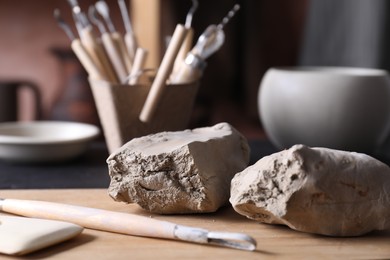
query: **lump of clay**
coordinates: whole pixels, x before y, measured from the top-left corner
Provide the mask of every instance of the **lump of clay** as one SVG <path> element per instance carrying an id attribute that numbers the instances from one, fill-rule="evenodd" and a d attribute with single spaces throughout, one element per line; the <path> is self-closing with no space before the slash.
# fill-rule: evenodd
<path id="1" fill-rule="evenodd" d="M 109 189 L 109 194 L 114 200 L 138 204 L 143 208 L 155 213 L 165 214 L 211 212 L 228 203 L 230 192 L 230 182 L 234 175 L 247 167 L 249 160 L 249 147 L 246 139 L 236 130 L 227 123 L 221 123 L 211 127 L 207 127 L 175 132 L 164 132 L 133 139 L 111 155 L 107 160 L 111 181 Z"/>
<path id="2" fill-rule="evenodd" d="M 291 148 L 260 159 L 258 162 L 239 173 L 232 179 L 231 196 L 230 201 L 236 211 L 241 214 L 258 221 L 273 224 L 284 224 L 295 230 L 333 236 L 355 236 L 364 234 L 373 230 L 381 230 L 390 228 L 390 167 L 367 155 L 323 148 L 311 148 L 301 145 L 296 145 Z"/>

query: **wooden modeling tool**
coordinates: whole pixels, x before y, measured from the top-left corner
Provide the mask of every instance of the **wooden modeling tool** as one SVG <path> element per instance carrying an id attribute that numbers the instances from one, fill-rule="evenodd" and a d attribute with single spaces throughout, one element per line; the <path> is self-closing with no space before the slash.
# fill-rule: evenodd
<path id="1" fill-rule="evenodd" d="M 137 40 L 136 39 L 131 22 L 127 8 L 125 1 L 126 0 L 118 0 L 118 4 L 120 9 L 126 32 L 124 37 L 126 45 L 131 61 L 132 59 L 134 64 L 135 60 L 134 62 L 135 59 L 136 51 L 138 48 Z"/>
<path id="2" fill-rule="evenodd" d="M 144 69 L 144 67 L 148 53 L 149 52 L 145 49 L 139 47 L 136 52 L 135 55 L 133 64 L 132 69 L 130 74 L 130 78 L 128 83 L 131 85 L 135 85 L 135 84 L 139 83 L 139 78 L 143 75 L 139 73 Z"/>
<path id="3" fill-rule="evenodd" d="M 158 105 L 163 94 L 164 89 L 166 86 L 166 82 L 172 70 L 174 63 L 176 57 L 182 45 L 188 30 L 182 25 L 178 24 L 176 27 L 171 40 L 165 53 L 149 92 L 141 112 L 139 118 L 142 122 L 150 122 Z"/>
<path id="4" fill-rule="evenodd" d="M 184 61 L 187 55 L 191 49 L 193 45 L 194 29 L 191 27 L 194 14 L 197 9 L 199 4 L 197 0 L 192 0 L 192 5 L 186 16 L 185 27 L 188 31 L 185 39 L 183 43 L 175 60 L 173 71 L 173 75 L 177 72 L 181 65 Z"/>
<path id="5" fill-rule="evenodd" d="M 181 64 L 177 71 L 172 74 L 170 78 L 170 82 L 174 84 L 182 84 L 192 82 L 198 80 L 201 76 L 206 65 L 206 59 L 216 52 L 223 44 L 225 39 L 225 35 L 223 31 L 224 27 L 240 8 L 240 7 L 237 3 L 228 13 L 222 20 L 218 25 L 209 25 L 206 29 L 201 35 L 193 48 L 187 55 L 186 59 Z"/>
<path id="6" fill-rule="evenodd" d="M 91 20 L 98 28 L 101 34 L 101 39 L 105 50 L 109 58 L 109 59 L 119 83 L 122 83 L 123 81 L 128 75 L 127 71 L 124 64 L 122 55 L 113 39 L 111 34 L 107 31 L 102 21 L 99 20 L 97 9 L 93 4 L 89 8 L 88 13 Z"/>
<path id="7" fill-rule="evenodd" d="M 101 77 L 102 75 L 101 68 L 97 66 L 93 59 L 92 58 L 86 50 L 80 40 L 77 38 L 75 36 L 70 28 L 70 26 L 62 19 L 61 14 L 59 9 L 55 9 L 54 12 L 54 16 L 58 24 L 64 31 L 67 35 L 71 41 L 71 47 L 77 57 L 89 75 L 92 79 L 102 79 Z"/>
<path id="8" fill-rule="evenodd" d="M 118 62 L 116 69 L 118 74 L 120 72 L 119 78 L 120 76 L 121 83 L 124 83 L 126 78 L 130 73 L 132 65 L 132 60 L 131 60 L 125 44 L 123 38 L 116 29 L 110 17 L 109 8 L 106 2 L 101 0 L 97 2 L 96 1 L 95 6 L 99 14 L 102 16 L 106 23 L 109 31 L 109 35 L 114 43 L 117 50 L 118 56 L 121 63 L 120 67 Z M 125 70 L 125 76 L 122 75 Z M 102 35 L 103 42 L 104 40 Z"/>
<path id="9" fill-rule="evenodd" d="M 68 2 L 72 8 L 72 12 L 79 34 L 81 42 L 91 58 L 96 67 L 99 67 L 100 75 L 99 79 L 111 81 L 114 80 L 110 75 L 106 68 L 108 66 L 105 62 L 107 59 L 103 56 L 105 55 L 104 51 L 102 47 L 98 42 L 93 30 L 92 26 L 78 4 L 77 0 L 68 0 Z"/>
<path id="10" fill-rule="evenodd" d="M 177 240 L 203 244 L 209 244 L 233 248 L 243 250 L 253 251 L 256 247 L 256 241 L 251 237 L 245 234 L 240 233 L 220 232 L 211 232 L 207 230 L 199 228 L 180 225 L 169 222 L 131 214 L 116 212 L 106 210 L 83 207 L 50 202 L 26 200 L 10 199 L 0 199 L 0 211 L 30 217 L 55 220 L 64 221 L 76 224 L 86 228 L 137 236 Z"/>

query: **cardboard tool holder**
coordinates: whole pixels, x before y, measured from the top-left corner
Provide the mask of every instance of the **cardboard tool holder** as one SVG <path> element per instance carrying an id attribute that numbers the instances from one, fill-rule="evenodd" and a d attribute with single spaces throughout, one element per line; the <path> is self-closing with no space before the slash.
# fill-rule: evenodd
<path id="1" fill-rule="evenodd" d="M 109 152 L 111 153 L 133 138 L 164 131 L 172 131 L 183 130 L 187 128 L 191 115 L 199 86 L 198 82 L 187 84 L 167 85 L 164 90 L 163 96 L 151 121 L 146 123 L 139 120 L 139 116 L 150 89 L 151 85 L 126 85 L 112 84 L 106 81 L 90 79 L 89 80 L 106 142 Z"/>

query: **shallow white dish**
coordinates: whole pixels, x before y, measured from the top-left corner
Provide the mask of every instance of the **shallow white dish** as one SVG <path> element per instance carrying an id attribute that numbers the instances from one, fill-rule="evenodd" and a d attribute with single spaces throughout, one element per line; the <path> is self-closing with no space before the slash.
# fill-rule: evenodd
<path id="1" fill-rule="evenodd" d="M 0 123 L 0 159 L 15 162 L 36 163 L 65 161 L 78 156 L 85 152 L 90 141 L 99 135 L 100 132 L 97 126 L 82 123 L 55 121 L 34 121 L 32 122 L 14 122 Z"/>

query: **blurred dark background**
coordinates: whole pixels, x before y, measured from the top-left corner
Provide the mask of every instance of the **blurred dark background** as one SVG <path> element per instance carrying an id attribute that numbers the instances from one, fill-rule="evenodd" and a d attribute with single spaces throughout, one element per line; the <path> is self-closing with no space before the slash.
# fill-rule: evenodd
<path id="1" fill-rule="evenodd" d="M 229 122 L 249 138 L 259 138 L 264 136 L 257 110 L 257 92 L 262 77 L 268 68 L 278 66 L 313 65 L 375 67 L 388 69 L 389 65 L 388 54 L 388 18 L 389 2 L 385 0 L 241 0 L 217 0 L 213 1 L 199 0 L 199 7 L 193 19 L 193 25 L 196 39 L 209 24 L 218 24 L 235 3 L 240 3 L 241 9 L 224 29 L 226 37 L 225 42 L 221 49 L 208 60 L 208 65 L 202 79 L 190 127 L 210 125 L 223 121 Z M 32 81 L 39 85 L 41 92 L 45 119 L 64 119 L 93 122 L 98 121 L 93 116 L 93 101 L 89 96 L 85 73 L 72 55 L 67 37 L 58 27 L 53 17 L 53 8 L 60 8 L 66 20 L 71 23 L 71 12 L 66 0 L 0 0 L 0 81 L 10 79 L 20 79 Z M 158 8 L 160 59 L 163 53 L 165 37 L 173 33 L 176 23 L 184 23 L 186 15 L 191 5 L 191 1 L 163 0 L 158 2 Z M 118 28 L 123 31 L 122 21 L 116 0 L 108 0 L 111 10 L 111 15 Z M 149 10 L 149 3 L 158 0 L 129 0 L 130 5 L 133 1 L 145 6 L 143 12 L 153 21 L 156 17 L 156 10 Z M 27 92 L 23 98 L 22 117 L 27 121 L 31 116 Z M 149 25 L 147 20 L 136 26 L 137 34 L 142 35 Z M 77 95 L 86 96 L 69 110 L 62 108 L 77 99 Z M 95 1 L 87 0 L 78 0 L 84 10 Z"/>

